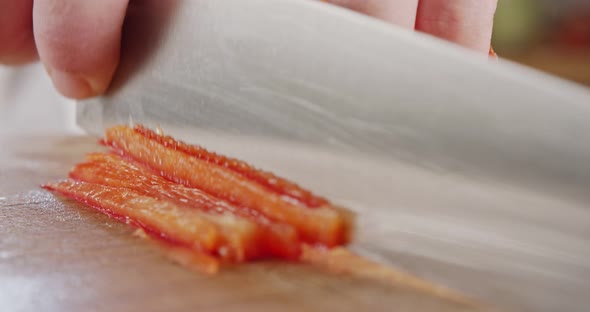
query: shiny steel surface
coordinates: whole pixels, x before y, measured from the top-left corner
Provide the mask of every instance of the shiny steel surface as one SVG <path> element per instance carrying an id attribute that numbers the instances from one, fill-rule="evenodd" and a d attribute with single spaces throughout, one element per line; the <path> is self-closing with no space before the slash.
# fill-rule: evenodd
<path id="1" fill-rule="evenodd" d="M 354 248 L 380 260 L 407 268 L 413 272 L 503 306 L 534 311 L 585 311 L 590 290 L 590 195 L 587 190 L 590 183 L 590 91 L 506 62 L 491 62 L 437 40 L 400 30 L 355 13 L 313 1 L 288 0 L 146 1 L 132 3 L 126 27 L 122 65 L 108 96 L 79 103 L 78 121 L 88 132 L 99 135 L 106 126 L 130 121 L 162 126 L 166 132 L 249 161 L 292 178 L 360 212 L 359 234 Z"/>

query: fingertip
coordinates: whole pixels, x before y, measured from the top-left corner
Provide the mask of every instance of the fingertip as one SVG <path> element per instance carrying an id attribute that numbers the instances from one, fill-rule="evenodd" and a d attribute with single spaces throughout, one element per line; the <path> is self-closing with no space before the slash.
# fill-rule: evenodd
<path id="1" fill-rule="evenodd" d="M 109 71 L 88 76 L 77 73 L 63 71 L 46 66 L 46 71 L 51 79 L 54 86 L 63 96 L 73 99 L 79 100 L 89 98 L 103 94 L 108 88 L 114 72 L 114 68 Z"/>
<path id="2" fill-rule="evenodd" d="M 127 6 L 127 1 L 113 0 L 104 0 L 100 1 L 84 0 L 71 1 L 65 0 L 36 0 L 33 9 L 34 31 L 40 57 L 46 68 L 57 90 L 63 95 L 70 98 L 81 99 L 92 97 L 104 93 L 108 87 L 119 61 L 120 49 L 121 30 Z"/>
<path id="3" fill-rule="evenodd" d="M 98 94 L 92 88 L 86 78 L 78 76 L 78 75 L 57 70 L 53 70 L 48 68 L 47 71 L 55 87 L 63 96 L 74 99 L 82 99 L 86 98 L 91 97 Z"/>
<path id="4" fill-rule="evenodd" d="M 97 96 L 103 94 L 108 88 L 112 79 L 115 67 L 117 63 L 110 65 L 105 65 L 105 68 L 110 66 L 113 70 L 97 72 L 72 71 L 62 70 L 57 67 L 50 67 L 51 65 L 45 64 L 47 73 L 48 73 L 54 86 L 60 94 L 68 98 L 80 100 Z"/>

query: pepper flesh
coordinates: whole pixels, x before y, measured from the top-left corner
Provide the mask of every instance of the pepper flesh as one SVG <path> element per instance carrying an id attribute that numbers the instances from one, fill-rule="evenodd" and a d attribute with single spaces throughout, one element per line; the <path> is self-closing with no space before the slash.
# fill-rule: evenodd
<path id="1" fill-rule="evenodd" d="M 298 231 L 303 241 L 314 244 L 319 244 L 330 247 L 344 244 L 348 242 L 351 225 L 351 216 L 331 206 L 323 206 L 312 209 L 287 200 L 282 196 L 232 170 L 198 158 L 160 143 L 126 126 L 115 126 L 107 130 L 104 143 L 113 147 L 126 156 L 130 157 L 157 172 L 168 180 L 193 188 L 198 188 L 216 197 L 224 199 L 234 204 L 255 210 L 274 221 L 284 222 L 293 225 Z"/>
<path id="2" fill-rule="evenodd" d="M 210 152 L 201 147 L 190 145 L 139 126 L 132 128 L 124 126 L 116 126 L 108 129 L 102 143 L 111 147 L 111 153 L 92 153 L 87 155 L 86 161 L 78 164 L 71 169 L 69 180 L 45 185 L 45 188 L 87 204 L 117 219 L 138 227 L 145 238 L 153 239 L 166 250 L 175 261 L 197 267 L 201 271 L 211 273 L 218 272 L 219 261 L 240 262 L 266 258 L 303 259 L 302 246 L 335 247 L 347 244 L 352 230 L 353 216 L 349 211 L 332 205 L 328 200 L 313 194 L 294 183 L 253 167 L 242 161 Z"/>
<path id="3" fill-rule="evenodd" d="M 230 215 L 215 215 L 185 207 L 179 206 L 169 201 L 165 201 L 142 195 L 134 191 L 124 188 L 107 186 L 86 182 L 69 180 L 53 184 L 46 184 L 45 188 L 85 203 L 111 216 L 144 229 L 148 232 L 157 234 L 171 242 L 205 253 L 216 255 L 223 259 L 239 262 L 244 261 L 256 254 L 245 250 L 249 246 L 257 246 L 257 241 L 260 236 L 254 224 L 244 219 L 240 219 Z"/>
<path id="4" fill-rule="evenodd" d="M 318 196 L 292 182 L 265 171 L 259 170 L 242 161 L 211 152 L 200 146 L 190 145 L 177 140 L 169 136 L 161 135 L 141 125 L 134 126 L 134 131 L 169 148 L 180 151 L 197 158 L 229 169 L 244 176 L 245 177 L 262 185 L 279 194 L 290 197 L 292 199 L 298 201 L 311 208 L 323 206 L 329 204 L 328 200 Z"/>
<path id="5" fill-rule="evenodd" d="M 288 224 L 273 222 L 256 212 L 246 208 L 233 205 L 223 200 L 214 197 L 198 189 L 191 188 L 171 182 L 155 174 L 148 169 L 140 165 L 113 154 L 94 153 L 87 156 L 87 162 L 76 165 L 70 172 L 70 177 L 77 180 L 109 186 L 130 189 L 143 195 L 165 200 L 172 200 L 177 204 L 217 214 L 232 214 L 254 222 L 259 226 L 261 241 L 258 247 L 251 246 L 245 249 L 251 251 L 249 258 L 254 258 L 266 256 L 273 256 L 286 259 L 297 259 L 300 254 L 300 242 L 295 228 Z"/>

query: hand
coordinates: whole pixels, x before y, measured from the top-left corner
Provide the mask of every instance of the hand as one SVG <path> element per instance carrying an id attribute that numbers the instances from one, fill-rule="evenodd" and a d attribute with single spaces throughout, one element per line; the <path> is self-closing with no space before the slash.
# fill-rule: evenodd
<path id="1" fill-rule="evenodd" d="M 107 88 L 119 61 L 121 30 L 129 0 L 0 0 L 0 63 L 16 65 L 30 62 L 40 58 L 58 91 L 67 97 L 80 99 L 94 96 L 103 93 Z"/>
<path id="2" fill-rule="evenodd" d="M 497 0 L 325 0 L 325 1 L 359 11 L 383 20 L 406 28 L 424 32 L 450 41 L 479 52 L 487 54 L 490 49 L 494 15 L 496 10 Z"/>
<path id="3" fill-rule="evenodd" d="M 40 58 L 58 91 L 67 97 L 80 99 L 102 94 L 107 88 L 119 61 L 121 30 L 127 6 L 129 0 L 0 0 L 0 63 L 14 65 L 24 64 Z M 482 53 L 487 53 L 490 45 L 494 14 L 497 0 L 333 0 L 329 2 L 346 7 L 404 27 L 421 31 L 446 39 Z"/>

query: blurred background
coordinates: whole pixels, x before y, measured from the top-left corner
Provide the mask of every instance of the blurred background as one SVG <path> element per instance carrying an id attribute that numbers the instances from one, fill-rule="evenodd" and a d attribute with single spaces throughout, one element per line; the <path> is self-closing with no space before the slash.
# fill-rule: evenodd
<path id="1" fill-rule="evenodd" d="M 500 57 L 512 60 L 590 87 L 590 0 L 499 0 L 496 16 L 493 43 L 494 48 Z"/>

